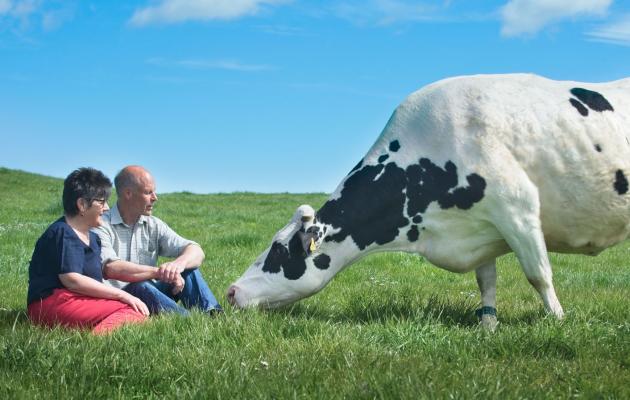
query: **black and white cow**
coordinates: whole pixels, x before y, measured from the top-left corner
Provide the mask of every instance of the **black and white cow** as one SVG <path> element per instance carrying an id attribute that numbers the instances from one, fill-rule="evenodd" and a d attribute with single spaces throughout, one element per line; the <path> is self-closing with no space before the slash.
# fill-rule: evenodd
<path id="1" fill-rule="evenodd" d="M 228 290 L 228 301 L 239 307 L 257 306 L 272 307 L 284 305 L 318 292 L 342 269 L 368 254 L 379 251 L 402 251 L 418 253 L 437 266 L 455 272 L 475 271 L 481 294 L 483 317 L 489 325 L 495 324 L 496 257 L 514 250 L 528 280 L 539 293 L 547 310 L 562 319 L 563 310 L 555 294 L 547 251 L 594 254 L 627 238 L 630 232 L 630 196 L 627 176 L 630 172 L 630 79 L 601 84 L 555 81 L 528 74 L 457 77 L 434 83 L 410 95 L 394 112 L 382 133 L 365 157 L 351 171 L 317 213 L 308 205 L 299 207 L 289 224 L 276 234 L 271 245 Z"/>

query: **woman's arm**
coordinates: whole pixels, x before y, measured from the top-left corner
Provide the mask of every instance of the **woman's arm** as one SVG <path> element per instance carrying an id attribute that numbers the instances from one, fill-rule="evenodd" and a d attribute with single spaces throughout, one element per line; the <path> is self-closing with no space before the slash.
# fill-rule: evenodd
<path id="1" fill-rule="evenodd" d="M 146 316 L 150 315 L 147 306 L 141 300 L 122 290 L 106 285 L 91 278 L 75 272 L 71 272 L 58 275 L 61 282 L 67 289 L 73 292 L 92 297 L 117 300 L 127 304 L 135 310 Z"/>

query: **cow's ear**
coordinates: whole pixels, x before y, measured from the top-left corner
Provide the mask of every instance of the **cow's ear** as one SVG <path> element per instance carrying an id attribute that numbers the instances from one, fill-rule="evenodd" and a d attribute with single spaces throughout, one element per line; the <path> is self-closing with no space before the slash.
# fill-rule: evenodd
<path id="1" fill-rule="evenodd" d="M 307 256 L 309 255 L 317 249 L 317 245 L 318 235 L 317 231 L 308 230 L 307 232 L 299 231 L 297 233 L 299 238 L 302 244 L 304 251 Z"/>

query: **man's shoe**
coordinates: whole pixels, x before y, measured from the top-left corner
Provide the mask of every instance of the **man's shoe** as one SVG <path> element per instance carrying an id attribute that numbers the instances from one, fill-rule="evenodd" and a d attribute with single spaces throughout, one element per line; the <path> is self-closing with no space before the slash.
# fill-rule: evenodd
<path id="1" fill-rule="evenodd" d="M 206 314 L 212 317 L 215 317 L 223 314 L 224 313 L 223 309 L 219 306 L 219 307 L 211 309 L 204 311 Z"/>

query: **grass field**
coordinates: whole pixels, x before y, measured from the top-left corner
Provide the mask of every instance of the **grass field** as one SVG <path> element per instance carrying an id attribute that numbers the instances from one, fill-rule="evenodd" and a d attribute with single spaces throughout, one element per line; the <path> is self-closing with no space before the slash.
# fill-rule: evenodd
<path id="1" fill-rule="evenodd" d="M 29 324 L 25 314 L 28 263 L 36 240 L 50 222 L 63 214 L 60 201 L 62 180 L 0 168 L 0 399 L 35 398 L 214 398 L 237 399 L 272 398 L 609 398 L 630 399 L 630 245 L 627 241 L 594 257 L 551 254 L 556 290 L 567 315 L 561 323 L 545 316 L 539 298 L 525 278 L 512 254 L 498 259 L 498 304 L 500 324 L 494 335 L 480 330 L 473 314 L 479 303 L 474 274 L 456 275 L 431 266 L 419 256 L 399 253 L 376 254 L 345 270 L 320 293 L 289 308 L 270 312 L 231 310 L 216 319 L 195 313 L 191 318 L 171 316 L 155 318 L 143 326 L 126 327 L 107 337 L 93 337 L 87 332 L 37 329 Z M 201 269 L 220 302 L 224 303 L 227 288 L 267 246 L 275 232 L 285 225 L 297 206 L 306 202 L 317 208 L 327 199 L 325 194 L 260 194 L 244 193 L 201 195 L 179 193 L 161 195 L 155 213 L 180 233 L 202 244 L 207 258 Z"/>

